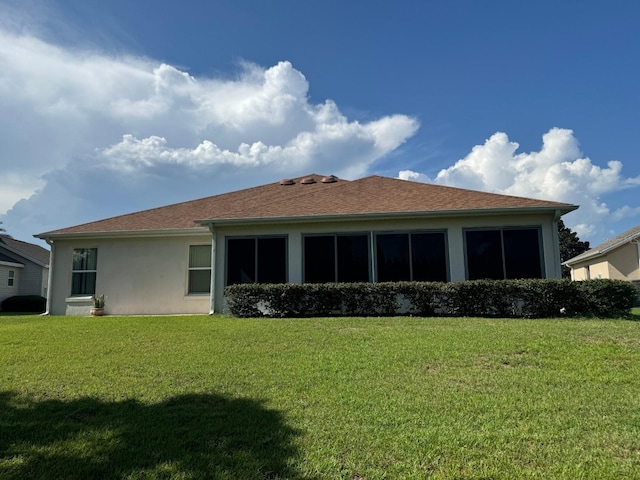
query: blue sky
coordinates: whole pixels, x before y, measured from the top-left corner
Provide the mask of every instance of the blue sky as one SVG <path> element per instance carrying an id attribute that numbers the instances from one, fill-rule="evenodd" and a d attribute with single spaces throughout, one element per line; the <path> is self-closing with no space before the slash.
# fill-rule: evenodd
<path id="1" fill-rule="evenodd" d="M 396 1 L 248 1 L 0 0 L 0 172 L 0 220 L 11 235 L 30 242 L 34 233 L 315 172 L 353 178 L 375 174 L 579 204 L 581 209 L 564 217 L 565 223 L 595 245 L 640 223 L 640 163 L 637 157 L 640 117 L 640 3 L 632 1 Z"/>

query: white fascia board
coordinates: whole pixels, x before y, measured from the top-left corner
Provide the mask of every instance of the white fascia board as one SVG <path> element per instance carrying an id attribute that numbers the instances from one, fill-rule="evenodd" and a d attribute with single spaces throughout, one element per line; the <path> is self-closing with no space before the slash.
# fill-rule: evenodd
<path id="1" fill-rule="evenodd" d="M 188 236 L 202 234 L 210 234 L 209 229 L 203 226 L 194 228 L 147 230 L 123 231 L 110 231 L 96 232 L 74 233 L 46 234 L 33 235 L 37 238 L 55 241 L 55 240 L 92 239 L 98 238 L 102 239 L 107 238 L 130 238 L 171 237 Z"/>
<path id="2" fill-rule="evenodd" d="M 579 208 L 573 205 L 571 209 L 554 207 L 514 208 L 435 211 L 395 212 L 352 214 L 281 217 L 266 217 L 218 219 L 214 218 L 195 220 L 197 224 L 205 226 L 212 225 L 220 226 L 225 225 L 255 224 L 295 223 L 340 222 L 359 220 L 383 220 L 421 218 L 433 218 L 471 216 L 476 217 L 480 216 L 555 213 L 559 211 L 563 214 Z"/>
<path id="3" fill-rule="evenodd" d="M 16 268 L 25 268 L 25 265 L 18 263 L 11 262 L 5 261 L 0 261 L 0 265 L 5 266 Z"/>

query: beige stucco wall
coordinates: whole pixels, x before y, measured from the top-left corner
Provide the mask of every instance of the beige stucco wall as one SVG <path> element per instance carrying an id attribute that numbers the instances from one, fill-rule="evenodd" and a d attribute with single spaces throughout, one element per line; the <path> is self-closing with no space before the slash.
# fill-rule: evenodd
<path id="1" fill-rule="evenodd" d="M 88 315 L 92 304 L 89 296 L 71 297 L 72 251 L 76 248 L 98 248 L 96 293 L 106 295 L 106 313 L 116 315 L 209 313 L 210 300 L 209 295 L 187 295 L 188 251 L 190 244 L 211 244 L 211 235 L 204 230 L 202 235 L 162 237 L 60 240 L 55 241 L 55 261 L 50 296 L 49 312 L 53 314 L 74 315 Z"/>
<path id="2" fill-rule="evenodd" d="M 628 243 L 612 251 L 605 257 L 609 264 L 609 274 L 611 279 L 634 280 L 640 280 L 640 263 L 638 257 L 638 246 L 634 243 Z"/>
<path id="3" fill-rule="evenodd" d="M 557 229 L 552 213 L 545 215 L 489 216 L 409 219 L 376 221 L 319 222 L 242 226 L 216 226 L 214 236 L 204 227 L 199 234 L 132 238 L 66 239 L 54 240 L 55 257 L 52 272 L 52 280 L 49 290 L 49 310 L 50 314 L 88 315 L 91 307 L 90 297 L 70 297 L 71 282 L 72 254 L 74 248 L 98 248 L 96 292 L 107 296 L 106 313 L 110 315 L 210 313 L 211 301 L 210 295 L 187 295 L 187 288 L 189 244 L 210 244 L 215 237 L 214 287 L 213 300 L 217 312 L 224 311 L 225 263 L 227 237 L 250 235 L 288 235 L 288 281 L 294 283 L 302 282 L 302 244 L 304 235 L 318 233 L 384 232 L 426 230 L 443 230 L 447 233 L 449 273 L 451 282 L 465 280 L 466 275 L 463 233 L 466 228 L 523 226 L 541 227 L 544 264 L 544 275 L 548 278 L 558 278 L 560 274 L 559 252 L 557 246 Z"/>

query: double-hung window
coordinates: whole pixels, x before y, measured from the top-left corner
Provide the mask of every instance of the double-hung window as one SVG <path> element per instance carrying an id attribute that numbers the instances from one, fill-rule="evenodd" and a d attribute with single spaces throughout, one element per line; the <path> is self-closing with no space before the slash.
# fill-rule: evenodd
<path id="1" fill-rule="evenodd" d="M 189 252 L 188 281 L 188 294 L 210 294 L 210 289 L 211 281 L 212 249 L 211 245 L 189 245 Z"/>
<path id="2" fill-rule="evenodd" d="M 13 270 L 9 270 L 8 273 L 7 287 L 12 287 L 14 286 L 15 278 L 15 271 Z"/>
<path id="3" fill-rule="evenodd" d="M 235 237 L 227 238 L 226 244 L 227 270 L 227 285 L 247 283 L 287 283 L 287 238 L 283 236 L 266 236 L 264 237 Z"/>
<path id="4" fill-rule="evenodd" d="M 381 233 L 376 235 L 376 251 L 377 281 L 381 282 L 408 281 L 438 281 L 447 282 L 448 274 L 445 232 L 416 232 L 414 233 Z"/>
<path id="5" fill-rule="evenodd" d="M 368 234 L 334 234 L 332 235 L 309 235 L 304 237 L 304 283 L 359 282 L 370 282 L 370 250 Z"/>
<path id="6" fill-rule="evenodd" d="M 71 295 L 94 295 L 96 291 L 97 261 L 97 248 L 82 248 L 73 250 L 72 271 L 72 282 Z"/>
<path id="7" fill-rule="evenodd" d="M 465 234 L 467 273 L 468 279 L 507 279 L 530 278 L 543 278 L 541 230 L 535 226 L 530 228 L 474 229 L 467 230 Z"/>

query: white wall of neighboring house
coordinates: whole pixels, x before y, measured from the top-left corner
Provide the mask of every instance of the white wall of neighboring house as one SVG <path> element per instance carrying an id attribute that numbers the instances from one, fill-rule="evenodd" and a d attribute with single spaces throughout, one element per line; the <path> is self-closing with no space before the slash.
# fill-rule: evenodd
<path id="1" fill-rule="evenodd" d="M 560 264 L 557 242 L 557 227 L 552 214 L 532 214 L 513 216 L 437 217 L 414 219 L 375 221 L 371 220 L 324 223 L 319 222 L 272 224 L 254 224 L 250 226 L 216 226 L 214 236 L 204 227 L 199 234 L 177 234 L 172 236 L 54 239 L 55 256 L 52 273 L 49 310 L 51 314 L 88 315 L 91 305 L 91 296 L 71 296 L 72 258 L 73 250 L 79 248 L 98 248 L 96 293 L 106 295 L 106 313 L 127 315 L 142 314 L 172 314 L 209 313 L 211 305 L 210 295 L 189 295 L 187 291 L 189 245 L 212 244 L 215 237 L 214 288 L 215 311 L 222 312 L 225 281 L 226 236 L 288 235 L 288 281 L 294 283 L 302 282 L 302 251 L 303 235 L 318 233 L 384 232 L 426 230 L 443 230 L 447 232 L 450 281 L 464 280 L 466 275 L 463 233 L 465 228 L 527 226 L 541 227 L 544 270 L 546 278 L 559 278 Z"/>
<path id="2" fill-rule="evenodd" d="M 19 294 L 19 289 L 21 278 L 21 273 L 24 268 L 24 266 L 20 264 L 11 262 L 0 262 L 0 302 L 9 297 Z M 13 277 L 13 281 L 9 280 Z"/>

